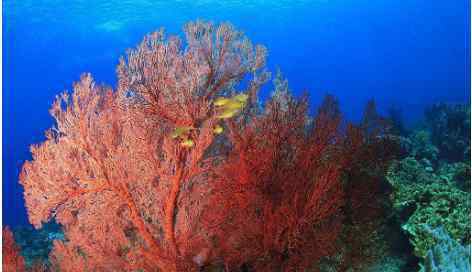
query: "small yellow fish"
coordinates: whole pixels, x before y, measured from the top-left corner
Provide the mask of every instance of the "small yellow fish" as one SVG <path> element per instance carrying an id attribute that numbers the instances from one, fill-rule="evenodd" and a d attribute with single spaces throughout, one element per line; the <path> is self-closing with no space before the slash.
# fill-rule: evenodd
<path id="1" fill-rule="evenodd" d="M 239 101 L 233 100 L 232 100 L 226 104 L 223 108 L 225 110 L 237 110 L 242 109 L 245 105 L 245 103 Z"/>
<path id="2" fill-rule="evenodd" d="M 239 94 L 233 97 L 236 101 L 238 101 L 242 103 L 246 103 L 249 97 L 247 94 L 242 93 L 240 94 Z"/>
<path id="3" fill-rule="evenodd" d="M 185 140 L 181 142 L 181 146 L 186 148 L 190 148 L 194 146 L 194 142 L 192 140 L 188 139 Z"/>
<path id="4" fill-rule="evenodd" d="M 216 106 L 223 106 L 227 104 L 229 101 L 230 103 L 230 99 L 224 97 L 220 97 L 216 99 L 213 104 Z"/>
<path id="5" fill-rule="evenodd" d="M 193 127 L 185 126 L 183 127 L 176 127 L 174 131 L 172 132 L 171 136 L 173 139 L 181 137 L 186 134 L 191 130 L 193 129 Z"/>
<path id="6" fill-rule="evenodd" d="M 238 113 L 239 113 L 239 109 L 227 109 L 217 116 L 217 118 L 222 119 L 227 119 L 232 117 Z"/>
<path id="7" fill-rule="evenodd" d="M 213 131 L 215 134 L 221 134 L 224 130 L 222 126 L 218 125 L 216 126 L 215 127 Z"/>
<path id="8" fill-rule="evenodd" d="M 242 108 L 244 108 L 249 96 L 247 94 L 241 93 L 230 98 L 226 98 L 222 97 L 216 99 L 214 103 L 215 106 L 219 107 L 219 110 L 222 111 L 217 117 L 217 118 L 222 119 L 227 119 L 232 117 L 238 113 L 239 113 Z"/>

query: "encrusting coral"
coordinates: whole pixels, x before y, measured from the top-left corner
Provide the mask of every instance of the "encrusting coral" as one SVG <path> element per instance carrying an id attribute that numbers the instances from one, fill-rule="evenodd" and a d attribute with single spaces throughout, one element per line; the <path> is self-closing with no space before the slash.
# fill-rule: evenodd
<path id="1" fill-rule="evenodd" d="M 432 239 L 428 238 L 428 233 L 423 233 L 421 225 L 426 224 L 432 227 L 436 227 L 442 225 L 449 234 L 455 239 L 462 242 L 470 240 L 470 194 L 455 187 L 454 183 L 449 182 L 440 176 L 427 170 L 428 166 L 420 163 L 410 156 L 393 164 L 390 169 L 387 178 L 393 187 L 392 199 L 394 208 L 404 222 L 403 229 L 409 233 L 412 237 L 411 241 L 415 248 L 415 252 L 418 256 L 423 257 L 433 244 Z"/>
<path id="2" fill-rule="evenodd" d="M 71 95 L 64 93 L 58 97 L 51 110 L 57 125 L 46 133 L 46 141 L 31 148 L 33 160 L 24 164 L 20 179 L 25 191 L 25 198 L 30 222 L 37 227 L 54 218 L 64 227 L 65 239 L 55 241 L 50 257 L 52 267 L 61 271 L 197 271 L 208 265 L 221 266 L 232 272 L 244 268 L 256 271 L 296 271 L 310 268 L 321 259 L 338 251 L 344 222 L 355 228 L 378 216 L 381 205 L 375 201 L 388 157 L 387 142 L 377 124 L 367 122 L 373 116 L 375 107 L 371 106 L 364 126 L 358 127 L 344 123 L 335 100 L 329 95 L 312 121 L 307 114 L 308 102 L 307 96 L 297 99 L 290 95 L 286 82 L 279 75 L 275 81 L 275 92 L 264 108 L 258 107 L 257 92 L 270 76 L 264 69 L 266 52 L 263 46 L 253 46 L 247 38 L 228 24 L 214 25 L 199 21 L 185 25 L 185 43 L 176 37 L 165 37 L 163 30 L 146 36 L 140 45 L 121 60 L 117 69 L 118 85 L 116 92 L 108 87 L 97 85 L 89 74 L 83 75 Z M 347 235 L 349 241 L 357 241 L 353 235 Z M 349 262 L 357 258 L 352 256 L 345 260 Z"/>

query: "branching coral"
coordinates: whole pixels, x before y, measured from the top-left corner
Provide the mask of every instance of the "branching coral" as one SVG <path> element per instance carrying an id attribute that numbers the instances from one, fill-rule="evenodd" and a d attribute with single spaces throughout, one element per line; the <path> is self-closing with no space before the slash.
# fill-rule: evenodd
<path id="1" fill-rule="evenodd" d="M 46 143 L 32 147 L 33 161 L 25 163 L 20 179 L 25 189 L 25 197 L 31 223 L 37 226 L 55 216 L 64 227 L 68 242 L 56 242 L 53 258 L 65 270 L 80 267 L 86 269 L 125 270 L 158 267 L 167 271 L 178 270 L 177 266 L 191 260 L 179 260 L 188 249 L 197 246 L 192 242 L 202 238 L 195 235 L 200 207 L 194 203 L 201 200 L 205 187 L 192 190 L 191 185 L 199 181 L 213 159 L 204 157 L 204 153 L 213 140 L 213 127 L 218 121 L 211 101 L 217 96 L 234 92 L 233 86 L 249 73 L 255 75 L 247 91 L 253 100 L 259 86 L 267 77 L 266 73 L 258 74 L 258 70 L 264 65 L 265 49 L 259 46 L 254 49 L 247 39 L 227 24 L 215 27 L 208 23 L 199 22 L 186 25 L 186 48 L 182 50 L 180 40 L 174 37 L 165 40 L 162 31 L 147 36 L 136 50 L 130 51 L 127 60 L 122 59 L 118 68 L 119 86 L 117 93 L 95 84 L 90 75 L 84 75 L 75 86 L 73 95 L 64 94 L 57 99 L 51 111 L 58 125 L 48 132 Z M 195 148 L 188 149 L 170 136 L 172 130 L 180 126 L 196 127 L 189 134 L 195 143 Z"/>
<path id="2" fill-rule="evenodd" d="M 275 93 L 262 110 L 257 103 L 257 92 L 269 75 L 264 69 L 266 50 L 261 46 L 254 46 L 238 31 L 228 24 L 216 26 L 203 22 L 188 23 L 185 28 L 185 43 L 176 37 L 165 38 L 163 30 L 146 36 L 140 45 L 119 61 L 117 91 L 95 84 L 90 74 L 85 74 L 75 86 L 72 95 L 65 93 L 58 97 L 51 110 L 57 126 L 47 132 L 46 142 L 32 147 L 33 160 L 25 163 L 20 178 L 25 190 L 25 198 L 31 223 L 37 227 L 54 217 L 64 227 L 65 241 L 55 241 L 51 259 L 53 267 L 65 271 L 197 271 L 208 265 L 222 265 L 229 269 L 251 268 L 257 271 L 291 271 L 309 268 L 321 258 L 333 254 L 338 249 L 343 220 L 348 216 L 352 222 L 364 222 L 362 216 L 374 207 L 367 205 L 378 191 L 368 194 L 378 175 L 357 174 L 355 165 L 361 165 L 363 169 L 381 173 L 377 160 L 356 164 L 372 157 L 382 143 L 377 137 L 383 133 L 376 124 L 365 122 L 364 127 L 344 126 L 336 101 L 331 97 L 327 98 L 312 122 L 307 115 L 307 96 L 297 99 L 289 95 L 287 82 L 278 76 L 275 81 Z M 347 172 L 360 180 L 367 179 L 360 187 L 343 179 Z M 243 78 L 247 88 L 241 89 Z M 370 115 L 375 113 L 370 106 Z"/>
<path id="3" fill-rule="evenodd" d="M 342 217 L 340 210 L 343 203 L 344 195 L 340 177 L 342 164 L 337 161 L 338 155 L 336 148 L 341 140 L 338 133 L 339 116 L 329 116 L 328 112 L 320 113 L 315 121 L 315 128 L 306 130 L 306 99 L 298 101 L 289 95 L 287 90 L 276 86 L 276 92 L 266 106 L 265 112 L 252 119 L 251 123 L 245 123 L 241 120 L 228 122 L 230 130 L 228 137 L 233 146 L 229 154 L 228 163 L 221 166 L 217 172 L 219 185 L 211 197 L 211 201 L 218 211 L 207 214 L 210 225 L 224 225 L 220 239 L 227 235 L 223 250 L 231 252 L 225 260 L 235 268 L 248 261 L 256 271 L 268 271 L 294 269 L 298 267 L 307 267 L 322 256 L 332 254 L 335 248 L 335 242 L 340 230 Z"/>
<path id="4" fill-rule="evenodd" d="M 388 122 L 377 113 L 375 105 L 372 101 L 368 103 L 360 126 L 349 125 L 345 135 L 342 149 L 343 173 L 342 177 L 345 195 L 345 202 L 342 209 L 343 218 L 343 230 L 339 240 L 340 248 L 334 258 L 330 258 L 336 271 L 345 271 L 351 269 L 362 271 L 372 263 L 383 259 L 388 249 L 383 232 L 388 211 L 388 194 L 385 177 L 390 161 L 397 156 L 400 150 L 400 145 L 389 136 L 390 126 Z"/>

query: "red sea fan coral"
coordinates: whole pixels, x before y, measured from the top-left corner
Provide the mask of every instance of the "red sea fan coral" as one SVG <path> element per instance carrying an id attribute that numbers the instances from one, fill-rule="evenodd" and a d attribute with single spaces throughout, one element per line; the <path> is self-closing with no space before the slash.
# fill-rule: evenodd
<path id="1" fill-rule="evenodd" d="M 38 227 L 53 217 L 63 225 L 67 240 L 63 242 L 56 242 L 52 255 L 53 264 L 64 271 L 90 270 L 131 271 L 139 269 L 171 271 L 196 269 L 206 261 L 200 260 L 209 247 L 205 233 L 199 232 L 199 217 L 207 188 L 204 175 L 212 160 L 204 156 L 214 137 L 213 128 L 218 119 L 212 103 L 216 95 L 230 95 L 235 92 L 234 86 L 248 73 L 254 75 L 247 90 L 248 96 L 254 101 L 259 86 L 267 79 L 267 72 L 258 73 L 264 64 L 265 50 L 259 46 L 254 48 L 244 36 L 227 24 L 214 27 L 206 22 L 189 23 L 185 29 L 187 38 L 185 50 L 177 37 L 165 39 L 162 31 L 147 36 L 137 49 L 129 52 L 127 60 L 122 59 L 118 68 L 119 84 L 117 93 L 95 84 L 90 75 L 84 75 L 76 85 L 71 96 L 65 93 L 58 97 L 51 110 L 58 126 L 46 132 L 47 139 L 43 144 L 32 146 L 33 161 L 25 163 L 20 179 L 25 189 L 25 199 L 31 223 Z M 171 137 L 172 132 L 183 126 L 192 127 L 186 140 L 193 142 L 193 147 L 183 146 L 183 139 Z"/>
<path id="2" fill-rule="evenodd" d="M 345 182 L 344 189 L 346 196 L 346 201 L 342 211 L 344 215 L 342 240 L 343 248 L 337 271 L 349 271 L 349 269 L 360 269 L 360 266 L 365 266 L 383 257 L 386 247 L 383 237 L 388 216 L 388 188 L 385 177 L 390 161 L 400 154 L 399 143 L 389 136 L 390 123 L 378 114 L 374 102 L 370 101 L 367 105 L 360 126 L 348 125 L 346 139 L 343 146 L 345 162 L 343 169 Z"/>
<path id="3" fill-rule="evenodd" d="M 2 267 L 2 271 L 9 272 L 19 272 L 26 271 L 25 263 L 23 256 L 21 256 L 19 247 L 17 245 L 14 240 L 13 234 L 7 226 L 2 229 L 2 259 L 3 263 Z"/>
<path id="4" fill-rule="evenodd" d="M 246 265 L 257 271 L 287 271 L 308 268 L 323 256 L 328 256 L 335 252 L 337 239 L 341 230 L 342 215 L 340 211 L 344 201 L 344 196 L 341 178 L 341 164 L 338 149 L 341 138 L 339 126 L 340 117 L 329 113 L 336 112 L 329 104 L 321 110 L 310 129 L 307 125 L 309 121 L 307 115 L 307 98 L 297 100 L 291 96 L 284 81 L 278 76 L 275 81 L 276 89 L 272 98 L 267 104 L 263 113 L 253 117 L 250 122 L 229 120 L 230 131 L 228 136 L 232 146 L 227 163 L 218 168 L 210 203 L 213 208 L 206 213 L 207 226 L 217 228 L 222 233 L 217 233 L 215 239 L 221 246 L 223 262 L 233 269 Z"/>
<path id="5" fill-rule="evenodd" d="M 51 110 L 57 125 L 46 133 L 46 141 L 31 148 L 33 160 L 25 163 L 20 176 L 30 222 L 37 227 L 54 217 L 63 226 L 66 240 L 55 242 L 50 256 L 51 268 L 62 271 L 197 271 L 208 265 L 221 265 L 231 272 L 246 267 L 256 271 L 298 271 L 309 268 L 321 259 L 337 252 L 347 203 L 351 204 L 344 181 L 345 171 L 351 169 L 348 140 L 336 101 L 329 95 L 312 121 L 307 114 L 307 96 L 297 99 L 289 94 L 287 82 L 279 75 L 275 78 L 275 92 L 263 109 L 257 102 L 257 92 L 270 75 L 264 70 L 266 51 L 262 46 L 253 46 L 247 38 L 228 24 L 216 26 L 204 22 L 188 23 L 185 28 L 185 43 L 175 36 L 166 38 L 163 30 L 146 36 L 140 45 L 121 60 L 117 69 L 118 79 L 117 90 L 95 84 L 90 74 L 84 74 L 70 95 L 65 93 L 57 98 Z"/>

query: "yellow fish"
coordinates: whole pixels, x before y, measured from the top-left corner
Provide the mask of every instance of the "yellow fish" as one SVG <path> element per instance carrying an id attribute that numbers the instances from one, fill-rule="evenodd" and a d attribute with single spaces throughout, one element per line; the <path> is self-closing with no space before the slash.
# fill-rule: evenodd
<path id="1" fill-rule="evenodd" d="M 245 104 L 243 102 L 235 101 L 237 100 L 232 100 L 226 104 L 223 108 L 226 110 L 238 110 L 243 108 Z"/>
<path id="2" fill-rule="evenodd" d="M 180 137 L 181 137 L 186 134 L 191 130 L 193 129 L 193 127 L 185 126 L 183 127 L 176 127 L 172 133 L 171 136 L 173 139 Z"/>
<path id="3" fill-rule="evenodd" d="M 247 101 L 249 96 L 247 94 L 241 93 L 230 98 L 226 98 L 222 97 L 216 99 L 214 103 L 214 105 L 220 107 L 219 110 L 223 110 L 222 111 L 217 117 L 217 118 L 222 119 L 227 119 L 232 117 L 238 113 L 245 105 Z"/>
<path id="4" fill-rule="evenodd" d="M 216 99 L 213 104 L 216 106 L 223 106 L 227 104 L 229 101 L 230 103 L 230 99 L 224 97 L 220 97 Z"/>
<path id="5" fill-rule="evenodd" d="M 217 116 L 217 118 L 222 119 L 227 119 L 232 117 L 238 113 L 239 111 L 239 109 L 227 109 Z"/>
<path id="6" fill-rule="evenodd" d="M 246 94 L 243 93 L 239 94 L 233 97 L 236 101 L 238 101 L 242 103 L 246 103 L 248 99 L 249 96 Z"/>
<path id="7" fill-rule="evenodd" d="M 181 142 L 181 146 L 186 148 L 190 148 L 194 146 L 194 142 L 192 140 L 188 139 L 186 140 L 185 140 Z"/>
<path id="8" fill-rule="evenodd" d="M 222 126 L 218 125 L 214 128 L 213 132 L 216 134 L 221 134 L 224 130 Z"/>

